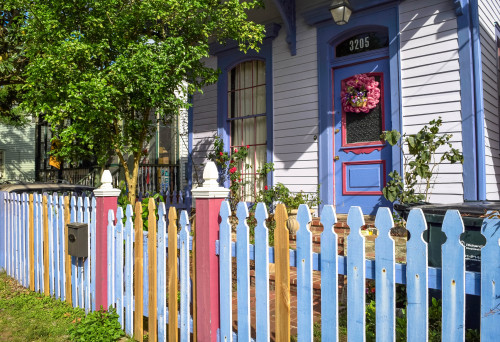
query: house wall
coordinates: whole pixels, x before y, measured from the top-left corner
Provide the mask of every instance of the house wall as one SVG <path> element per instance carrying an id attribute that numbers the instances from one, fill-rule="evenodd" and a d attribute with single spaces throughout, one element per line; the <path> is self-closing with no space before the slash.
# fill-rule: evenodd
<path id="1" fill-rule="evenodd" d="M 316 192 L 318 181 L 318 89 L 316 28 L 308 25 L 304 22 L 301 16 L 297 15 L 297 52 L 296 56 L 291 56 L 286 40 L 286 34 L 283 29 L 273 43 L 273 68 L 274 128 L 274 162 L 275 168 L 274 183 L 283 183 L 292 191 Z"/>
<path id="2" fill-rule="evenodd" d="M 462 151 L 462 127 L 460 87 L 460 75 L 458 47 L 457 21 L 452 1 L 446 0 L 403 1 L 399 7 L 400 22 L 402 114 L 403 131 L 408 134 L 416 133 L 424 125 L 441 116 L 443 123 L 441 127 L 441 132 L 453 134 L 451 141 L 454 147 Z M 463 198 L 463 170 L 461 164 L 445 164 L 439 167 L 438 174 L 432 188 L 432 195 L 429 202 L 446 203 L 461 202 Z"/>
<path id="3" fill-rule="evenodd" d="M 196 93 L 193 97 L 193 119 L 192 152 L 192 184 L 193 188 L 203 183 L 203 174 L 204 166 L 206 162 L 206 158 L 213 144 L 213 139 L 217 132 L 217 84 L 204 87 L 203 93 Z M 211 57 L 204 60 L 207 67 L 217 68 L 217 57 Z"/>
<path id="4" fill-rule="evenodd" d="M 482 77 L 484 112 L 485 137 L 486 147 L 486 197 L 490 200 L 500 200 L 500 140 L 499 142 L 500 133 L 498 87 L 498 54 L 495 27 L 495 22 L 500 22 L 500 2 L 497 0 L 482 0 L 478 2 L 479 14 L 480 40 L 481 45 Z"/>
<path id="5" fill-rule="evenodd" d="M 451 141 L 454 147 L 462 151 L 469 141 L 462 142 L 462 111 L 457 20 L 453 2 L 448 0 L 410 0 L 399 3 L 399 13 L 401 81 L 400 86 L 401 95 L 402 131 L 411 135 L 433 119 L 442 118 L 441 132 L 453 134 Z M 273 161 L 275 165 L 274 184 L 282 182 L 293 191 L 315 192 L 318 181 L 318 138 L 318 72 L 316 27 L 305 24 L 302 14 L 297 12 L 297 54 L 292 57 L 286 39 L 286 32 L 283 27 L 272 43 L 273 77 Z M 203 164 L 217 130 L 217 85 L 205 87 L 203 94 L 196 94 L 193 99 L 193 186 L 202 178 Z M 433 182 L 431 202 L 450 203 L 464 201 L 464 186 L 463 165 L 444 163 L 434 172 L 438 175 Z M 487 142 L 487 146 L 496 145 L 489 150 L 488 179 L 489 199 L 498 196 L 495 161 L 499 151 L 499 122 L 492 117 L 498 110 L 494 95 L 487 93 L 490 113 L 486 114 L 487 137 L 494 137 Z M 483 0 L 482 9 L 486 6 L 494 7 L 497 12 L 499 5 L 493 0 Z M 217 57 L 211 57 L 206 63 L 215 68 L 217 64 Z M 494 26 L 490 26 L 488 34 L 494 35 Z"/>
<path id="6" fill-rule="evenodd" d="M 5 164 L 4 173 L 0 178 L 0 182 L 8 180 L 34 181 L 35 177 L 35 124 L 29 124 L 23 128 L 16 128 L 4 125 L 0 125 L 0 150 L 4 151 Z"/>

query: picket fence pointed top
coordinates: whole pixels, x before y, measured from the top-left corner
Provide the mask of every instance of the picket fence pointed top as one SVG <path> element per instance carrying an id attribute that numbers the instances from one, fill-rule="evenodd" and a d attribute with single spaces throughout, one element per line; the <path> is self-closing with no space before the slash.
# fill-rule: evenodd
<path id="1" fill-rule="evenodd" d="M 126 208 L 126 216 L 131 218 L 133 215 L 133 209 L 131 204 L 128 204 Z"/>
<path id="2" fill-rule="evenodd" d="M 392 215 L 390 209 L 386 207 L 380 207 L 377 211 L 377 212 L 375 220 L 375 226 L 379 232 L 379 236 L 387 236 L 389 233 L 392 227 L 394 227 L 394 223 Z"/>
<path id="3" fill-rule="evenodd" d="M 231 214 L 230 206 L 228 202 L 227 201 L 223 201 L 221 204 L 220 211 L 220 215 L 222 219 L 227 219 Z"/>
<path id="4" fill-rule="evenodd" d="M 192 194 L 193 198 L 227 198 L 230 190 L 219 186 L 217 181 L 218 177 L 218 171 L 216 166 L 213 161 L 209 161 L 206 165 L 203 174 L 204 182 L 202 187 L 199 187 L 192 190 Z"/>
<path id="5" fill-rule="evenodd" d="M 245 202 L 239 202 L 237 207 L 237 211 L 236 215 L 238 218 L 239 222 L 245 222 L 245 221 L 248 216 L 248 208 Z"/>
<path id="6" fill-rule="evenodd" d="M 119 206 L 117 209 L 117 213 L 116 216 L 117 222 L 120 222 L 123 218 L 124 217 L 123 208 Z"/>
<path id="7" fill-rule="evenodd" d="M 189 223 L 189 219 L 186 211 L 184 209 L 181 213 L 180 217 L 179 222 L 181 226 L 181 229 L 188 229 L 186 228 Z"/>
<path id="8" fill-rule="evenodd" d="M 258 220 L 263 221 L 267 219 L 268 217 L 267 209 L 264 203 L 260 202 L 257 205 L 255 213 L 255 216 Z"/>

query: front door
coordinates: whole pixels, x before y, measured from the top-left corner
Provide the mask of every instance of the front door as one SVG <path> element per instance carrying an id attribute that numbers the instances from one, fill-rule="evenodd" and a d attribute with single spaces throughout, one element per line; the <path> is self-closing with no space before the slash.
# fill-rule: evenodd
<path id="1" fill-rule="evenodd" d="M 333 88 L 334 128 L 334 158 L 333 163 L 334 177 L 334 197 L 337 213 L 346 213 L 351 206 L 361 206 L 364 214 L 374 214 L 379 206 L 391 206 L 389 202 L 383 197 L 382 190 L 386 183 L 388 173 L 392 167 L 391 158 L 391 146 L 380 139 L 382 131 L 391 130 L 389 60 L 385 58 L 332 69 Z"/>

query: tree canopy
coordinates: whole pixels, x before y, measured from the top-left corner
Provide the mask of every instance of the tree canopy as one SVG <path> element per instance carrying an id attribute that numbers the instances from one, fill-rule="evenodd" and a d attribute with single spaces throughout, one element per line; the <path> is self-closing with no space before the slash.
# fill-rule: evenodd
<path id="1" fill-rule="evenodd" d="M 27 112 L 42 116 L 49 123 L 61 146 L 56 155 L 66 161 L 77 161 L 95 155 L 101 166 L 112 156 L 116 154 L 124 168 L 130 192 L 129 200 L 134 201 L 139 162 L 145 144 L 153 135 L 157 118 L 166 122 L 182 108 L 188 107 L 188 96 L 202 89 L 205 85 L 216 82 L 219 72 L 205 66 L 202 59 L 209 56 L 209 41 L 225 42 L 229 39 L 238 41 L 242 50 L 257 49 L 263 37 L 263 27 L 248 20 L 246 11 L 259 5 L 261 1 L 215 0 L 73 0 L 6 0 L 6 11 L 26 7 L 26 14 L 22 29 L 25 56 L 30 60 L 24 69 L 23 107 Z M 134 168 L 129 168 L 127 160 L 132 155 Z"/>
<path id="2" fill-rule="evenodd" d="M 23 93 L 22 87 L 25 82 L 23 73 L 28 61 L 24 52 L 24 32 L 23 28 L 25 21 L 25 10 L 21 7 L 8 9 L 0 9 L 0 123 L 17 126 L 27 123 L 27 117 L 21 109 L 19 105 Z"/>

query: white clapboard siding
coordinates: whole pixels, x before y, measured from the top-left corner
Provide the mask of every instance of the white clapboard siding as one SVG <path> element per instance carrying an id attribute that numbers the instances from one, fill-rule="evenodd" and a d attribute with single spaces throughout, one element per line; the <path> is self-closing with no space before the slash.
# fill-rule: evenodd
<path id="1" fill-rule="evenodd" d="M 193 97 L 193 116 L 196 120 L 193 120 L 193 153 L 192 157 L 193 163 L 192 177 L 194 186 L 202 181 L 203 168 L 206 161 L 206 157 L 212 145 L 214 137 L 217 131 L 217 84 L 204 87 L 203 93 L 196 93 Z M 205 60 L 206 65 L 213 68 L 217 68 L 217 57 L 210 57 Z"/>
<path id="2" fill-rule="evenodd" d="M 431 120 L 440 116 L 443 120 L 442 131 L 453 134 L 452 140 L 458 142 L 453 145 L 461 150 L 461 114 L 460 81 L 458 53 L 457 23 L 452 1 L 443 0 L 429 0 L 417 1 L 413 0 L 402 2 L 399 7 L 401 39 L 401 64 L 403 119 L 403 130 L 407 133 L 414 133 Z M 458 164 L 449 164 L 441 169 L 446 169 L 446 173 L 440 176 L 440 185 L 436 180 L 430 201 L 435 203 L 437 198 L 445 202 L 461 201 L 463 190 L 462 166 Z"/>
<path id="3" fill-rule="evenodd" d="M 317 187 L 318 161 L 317 152 L 318 148 L 317 141 L 313 137 L 318 135 L 318 95 L 317 72 L 316 29 L 305 24 L 301 18 L 297 16 L 297 53 L 295 57 L 290 54 L 285 31 L 281 30 L 279 35 L 273 43 L 273 86 L 274 118 L 274 160 L 275 166 L 274 183 L 280 182 L 291 188 L 292 191 L 298 191 L 315 192 Z"/>
<path id="4" fill-rule="evenodd" d="M 486 156 L 486 188 L 488 200 L 496 200 L 500 199 L 500 191 L 498 180 L 500 173 L 499 118 L 498 97 L 497 61 L 498 55 L 495 28 L 495 22 L 500 22 L 500 3 L 496 0 L 479 0 L 479 7 L 480 35 L 482 64 L 483 90 L 484 111 L 485 121 Z"/>
<path id="5" fill-rule="evenodd" d="M 29 124 L 22 128 L 9 126 L 0 124 L 0 151 L 4 151 L 4 166 L 3 175 L 0 175 L 0 182 L 6 180 L 14 180 L 33 181 L 35 177 L 35 124 Z"/>

